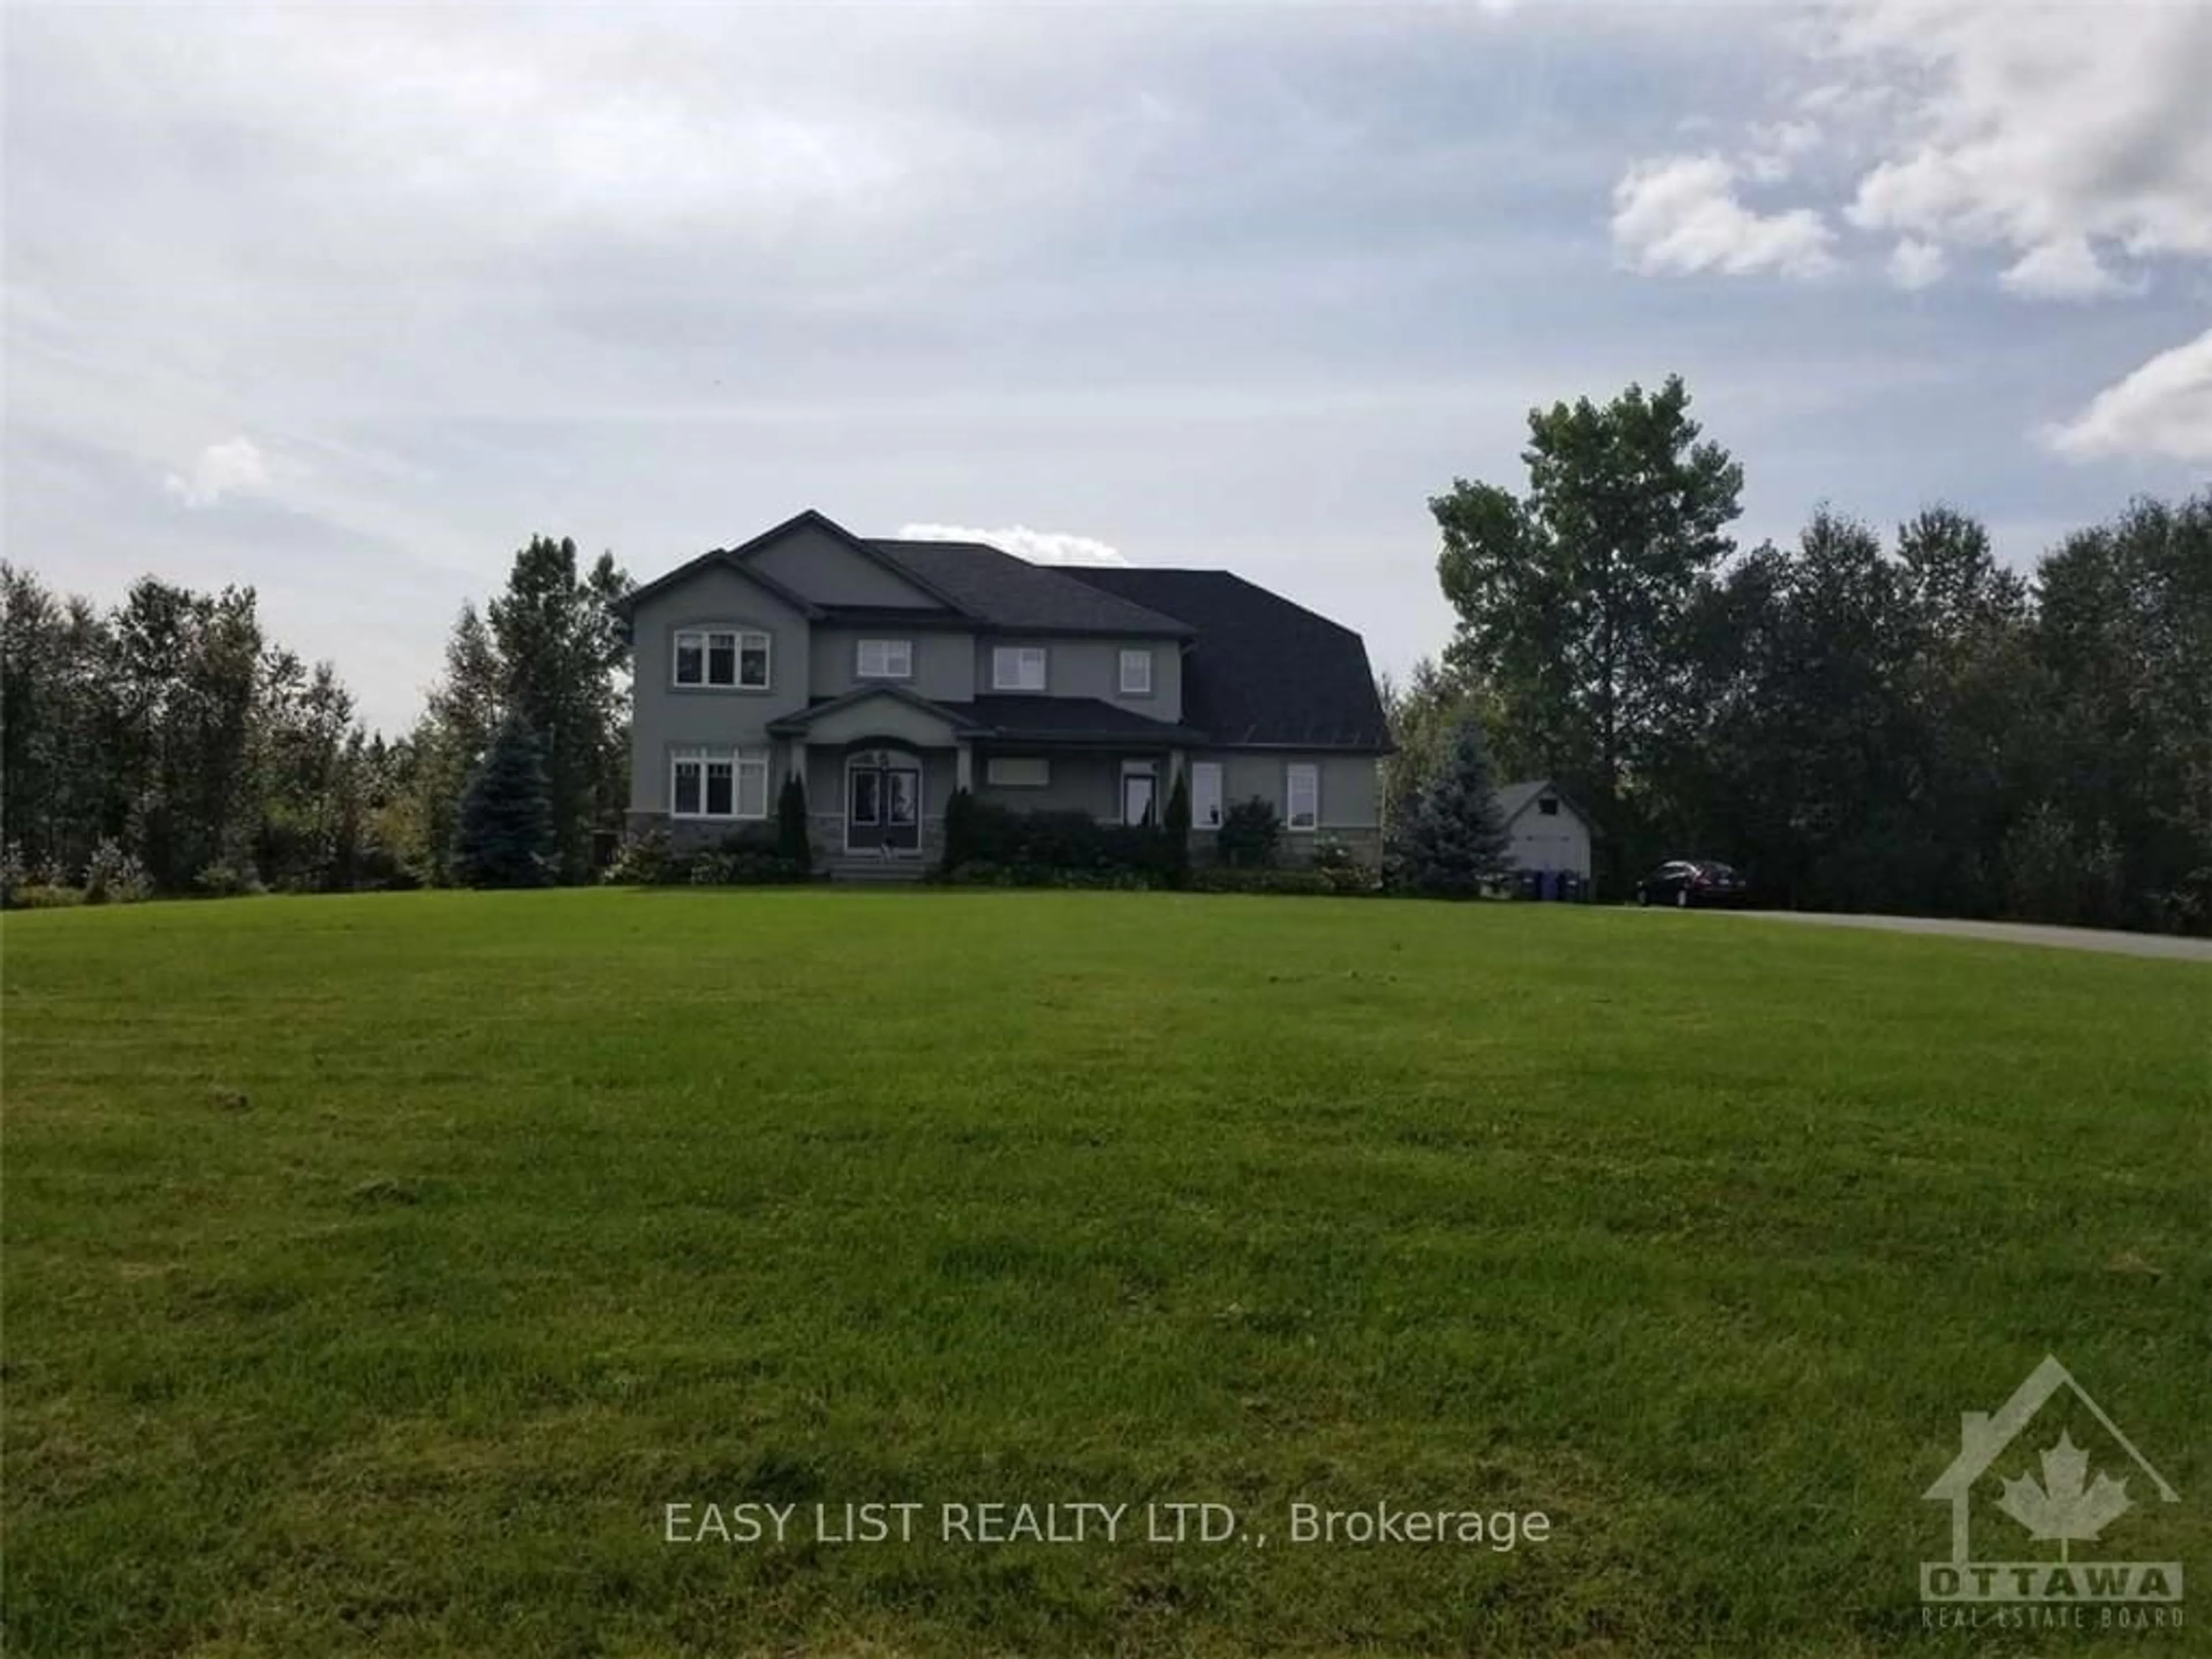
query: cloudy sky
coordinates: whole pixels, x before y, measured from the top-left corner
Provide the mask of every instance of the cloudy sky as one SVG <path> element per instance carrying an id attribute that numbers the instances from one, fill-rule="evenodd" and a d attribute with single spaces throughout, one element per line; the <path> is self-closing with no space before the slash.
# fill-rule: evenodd
<path id="1" fill-rule="evenodd" d="M 284 641 L 337 662 L 375 724 L 410 720 L 459 605 L 495 589 L 514 547 L 540 529 L 612 550 L 641 578 L 813 504 L 864 534 L 949 526 L 1042 556 L 1231 567 L 1363 629 L 1379 666 L 1401 667 L 1446 637 L 1425 500 L 1460 475 L 1514 483 L 1528 406 L 1683 372 L 1707 426 L 1747 467 L 1744 541 L 1790 535 L 1819 500 L 1886 523 L 1942 498 L 1984 515 L 2014 562 L 2141 491 L 2179 493 L 2212 477 L 2212 6 L 1863 1 L 1804 9 L 1522 3 L 1474 5 L 432 7 L 9 6 L 5 17 L 6 556 L 106 599 L 143 571 L 200 585 L 250 581 Z"/>

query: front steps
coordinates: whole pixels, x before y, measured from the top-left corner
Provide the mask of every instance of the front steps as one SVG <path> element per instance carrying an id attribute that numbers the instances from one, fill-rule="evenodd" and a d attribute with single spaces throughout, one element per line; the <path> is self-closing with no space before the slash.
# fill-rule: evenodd
<path id="1" fill-rule="evenodd" d="M 824 866 L 832 882 L 845 884 L 910 884 L 921 881 L 928 869 L 927 860 L 919 858 L 887 858 L 862 854 L 838 854 L 827 859 Z"/>

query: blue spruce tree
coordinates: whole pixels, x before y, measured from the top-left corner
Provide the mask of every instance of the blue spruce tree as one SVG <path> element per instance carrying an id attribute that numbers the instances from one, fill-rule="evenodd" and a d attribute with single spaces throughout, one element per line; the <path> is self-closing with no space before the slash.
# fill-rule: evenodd
<path id="1" fill-rule="evenodd" d="M 517 712 L 506 719 L 471 777 L 461 803 L 454 871 L 462 884 L 477 888 L 533 887 L 546 884 L 553 875 L 554 835 L 550 792 L 541 744 L 528 720 Z"/>
<path id="2" fill-rule="evenodd" d="M 1461 720 L 1450 750 L 1437 773 L 1420 791 L 1401 835 L 1395 860 L 1401 883 L 1422 896 L 1451 899 L 1473 898 L 1510 872 L 1509 838 L 1499 816 L 1480 721 L 1471 714 Z"/>

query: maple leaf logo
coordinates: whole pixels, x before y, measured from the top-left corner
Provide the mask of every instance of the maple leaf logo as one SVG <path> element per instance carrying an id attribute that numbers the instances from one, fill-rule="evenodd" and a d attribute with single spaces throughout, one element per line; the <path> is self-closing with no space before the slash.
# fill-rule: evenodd
<path id="1" fill-rule="evenodd" d="M 2102 1529 L 2131 1505 L 2124 1477 L 2116 1482 L 2109 1474 L 2098 1474 L 2094 1483 L 2087 1483 L 2088 1454 L 2072 1444 L 2069 1433 L 2063 1432 L 2058 1444 L 2040 1453 L 2044 1477 L 2039 1484 L 2032 1474 L 2005 1480 L 1999 1507 L 2039 1540 L 2058 1540 L 2063 1563 L 2071 1540 L 2094 1540 Z"/>

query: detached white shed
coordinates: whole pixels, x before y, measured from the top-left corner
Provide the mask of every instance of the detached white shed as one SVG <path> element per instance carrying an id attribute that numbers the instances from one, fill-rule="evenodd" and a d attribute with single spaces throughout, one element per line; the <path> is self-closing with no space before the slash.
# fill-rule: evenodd
<path id="1" fill-rule="evenodd" d="M 1510 856 L 1516 872 L 1572 872 L 1587 884 L 1592 874 L 1592 842 L 1600 833 L 1586 812 L 1548 779 L 1505 784 L 1496 791 L 1499 815 L 1510 838 Z"/>

